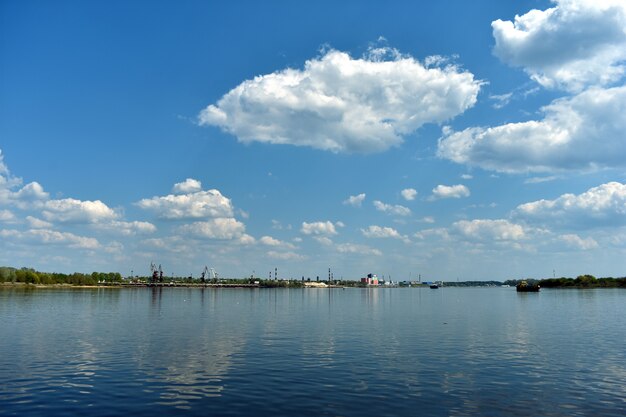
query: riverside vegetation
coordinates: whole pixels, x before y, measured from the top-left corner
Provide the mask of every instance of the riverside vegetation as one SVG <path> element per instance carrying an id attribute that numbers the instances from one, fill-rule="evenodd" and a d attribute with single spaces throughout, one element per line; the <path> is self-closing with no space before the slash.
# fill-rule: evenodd
<path id="1" fill-rule="evenodd" d="M 622 288 L 626 288 L 626 278 L 612 278 L 614 277 L 596 278 L 595 276 L 586 274 L 587 275 L 581 275 L 576 278 L 568 278 L 564 277 L 556 278 L 542 279 L 538 280 L 534 279 L 525 279 L 530 285 L 539 284 L 543 288 Z M 522 280 L 508 280 L 503 283 L 506 285 L 515 286 Z"/>
<path id="2" fill-rule="evenodd" d="M 119 272 L 93 272 L 89 274 L 76 272 L 69 274 L 53 272 L 42 272 L 29 268 L 0 267 L 0 283 L 16 283 L 38 285 L 64 285 L 81 286 L 114 285 L 129 281 L 123 279 Z M 538 284 L 543 288 L 626 288 L 626 277 L 616 278 L 611 277 L 599 278 L 587 274 L 574 278 L 524 279 L 531 284 Z M 282 287 L 298 288 L 304 286 L 304 281 L 298 280 L 266 280 L 252 277 L 238 279 L 232 278 L 219 280 L 231 284 L 257 284 L 261 287 L 277 288 Z M 459 287 L 516 285 L 522 280 L 508 280 L 503 283 L 498 281 L 479 281 L 445 282 L 445 286 L 455 286 Z M 200 284 L 201 280 L 190 277 L 172 277 L 165 280 L 183 284 Z M 346 280 L 332 282 L 329 284 L 352 287 L 361 287 L 366 285 L 358 281 Z M 130 281 L 143 282 L 148 282 L 150 277 L 135 277 Z M 214 285 L 219 282 L 215 279 L 211 279 L 206 282 Z"/>

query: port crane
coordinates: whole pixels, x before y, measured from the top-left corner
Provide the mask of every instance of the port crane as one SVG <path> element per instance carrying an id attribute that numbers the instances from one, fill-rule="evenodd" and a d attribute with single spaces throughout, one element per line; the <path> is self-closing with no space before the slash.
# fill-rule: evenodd
<path id="1" fill-rule="evenodd" d="M 157 269 L 157 267 L 155 263 L 151 262 L 150 268 L 151 272 L 151 283 L 163 282 L 163 271 L 160 263 Z"/>
<path id="2" fill-rule="evenodd" d="M 205 266 L 203 271 L 201 274 L 201 283 L 205 284 L 207 279 L 216 280 L 217 278 L 217 274 L 214 268 L 210 268 L 210 269 L 206 266 Z"/>

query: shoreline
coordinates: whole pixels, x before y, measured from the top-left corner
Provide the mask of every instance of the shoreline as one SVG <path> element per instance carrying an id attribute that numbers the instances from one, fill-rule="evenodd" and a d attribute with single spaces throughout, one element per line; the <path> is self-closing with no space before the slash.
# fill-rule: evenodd
<path id="1" fill-rule="evenodd" d="M 19 282 L 0 282 L 0 289 L 9 288 L 34 289 L 117 289 L 140 288 L 194 288 L 223 289 L 228 288 L 232 289 L 236 288 L 243 289 L 270 289 L 274 288 L 285 289 L 340 289 L 352 288 L 371 289 L 398 288 L 428 288 L 428 285 L 414 286 L 370 286 L 366 287 L 333 285 L 319 286 L 285 287 L 277 286 L 267 286 L 255 284 L 222 284 L 168 283 L 153 284 L 145 283 L 110 283 L 94 285 L 76 285 L 64 283 L 52 284 L 38 284 Z M 592 289 L 602 289 L 625 288 L 618 286 L 570 286 L 562 286 L 542 287 L 542 290 L 561 289 L 581 290 Z M 489 286 L 478 285 L 474 286 L 450 286 L 447 288 L 508 288 L 501 286 Z"/>

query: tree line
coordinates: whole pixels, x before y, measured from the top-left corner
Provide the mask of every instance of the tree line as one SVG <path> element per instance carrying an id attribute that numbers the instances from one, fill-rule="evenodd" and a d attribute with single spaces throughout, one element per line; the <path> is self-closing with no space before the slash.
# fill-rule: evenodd
<path id="1" fill-rule="evenodd" d="M 538 284 L 543 288 L 626 288 L 626 277 L 618 278 L 609 277 L 597 278 L 592 275 L 587 274 L 585 275 L 580 275 L 575 278 L 569 278 L 565 277 L 542 279 L 538 280 L 534 279 L 525 279 L 530 284 Z M 522 280 L 507 280 L 503 284 L 514 286 L 518 284 Z"/>
<path id="2" fill-rule="evenodd" d="M 42 272 L 29 268 L 23 268 L 19 269 L 10 267 L 0 267 L 0 282 L 24 283 L 29 284 L 42 284 L 47 285 L 58 284 L 81 285 L 96 285 L 99 283 L 111 283 L 122 282 L 122 277 L 120 273 L 116 272 L 94 272 L 90 274 L 79 273 L 77 272 L 71 274 Z"/>

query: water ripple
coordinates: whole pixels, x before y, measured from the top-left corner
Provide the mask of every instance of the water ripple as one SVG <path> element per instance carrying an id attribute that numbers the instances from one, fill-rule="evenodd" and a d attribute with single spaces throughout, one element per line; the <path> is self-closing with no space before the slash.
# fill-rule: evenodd
<path id="1" fill-rule="evenodd" d="M 298 290 L 205 290 L 176 288 L 157 291 L 138 289 L 106 292 L 86 290 L 23 293 L 0 290 L 0 416 L 130 415 L 146 416 L 161 412 L 170 415 L 279 416 L 366 416 L 430 415 L 463 416 L 585 416 L 592 415 L 621 416 L 626 414 L 626 353 L 622 347 L 626 336 L 626 292 L 609 290 L 582 295 L 575 291 L 544 291 L 537 297 L 519 297 L 515 292 L 498 289 L 445 289 L 437 292 L 408 289 L 302 291 Z"/>

